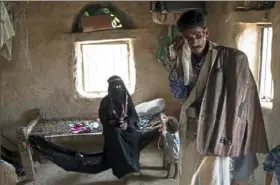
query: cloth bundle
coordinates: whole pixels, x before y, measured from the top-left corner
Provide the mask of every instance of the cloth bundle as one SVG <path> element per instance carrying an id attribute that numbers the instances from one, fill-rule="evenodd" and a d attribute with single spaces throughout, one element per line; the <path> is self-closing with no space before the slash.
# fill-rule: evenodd
<path id="1" fill-rule="evenodd" d="M 182 53 L 182 57 L 177 56 L 175 51 L 174 48 L 174 44 L 170 45 L 169 48 L 170 56 L 171 60 L 177 60 L 177 64 L 179 62 L 183 62 L 182 63 L 184 74 L 184 81 L 185 85 L 188 85 L 193 81 L 194 77 L 193 69 L 191 61 L 191 51 L 189 46 L 186 40 L 183 46 Z M 179 61 L 180 60 L 182 61 Z"/>
<path id="2" fill-rule="evenodd" d="M 99 128 L 100 127 L 99 123 L 95 122 L 90 122 L 92 123 L 85 122 L 87 123 L 81 123 L 69 124 L 70 129 L 71 128 L 70 132 L 74 134 L 83 133 L 89 133 L 97 131 L 99 131 L 98 127 Z M 100 132 L 102 129 L 103 128 L 100 128 Z"/>

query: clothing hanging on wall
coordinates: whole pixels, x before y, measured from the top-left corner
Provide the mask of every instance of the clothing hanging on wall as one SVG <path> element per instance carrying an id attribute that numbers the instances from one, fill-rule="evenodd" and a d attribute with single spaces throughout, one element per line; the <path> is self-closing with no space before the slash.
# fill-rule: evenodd
<path id="1" fill-rule="evenodd" d="M 1 0 L 0 5 L 0 56 L 1 56 L 7 60 L 10 61 L 12 57 L 12 37 L 15 36 L 15 32 L 11 21 L 7 10 L 5 5 Z"/>
<path id="2" fill-rule="evenodd" d="M 169 47 L 172 45 L 172 41 L 178 36 L 180 35 L 180 33 L 177 26 L 175 25 L 170 25 L 169 24 L 168 29 L 161 37 L 159 41 L 158 48 L 156 54 L 157 61 L 163 65 L 168 71 L 173 67 L 176 60 L 172 60 L 171 58 L 172 58 Z"/>

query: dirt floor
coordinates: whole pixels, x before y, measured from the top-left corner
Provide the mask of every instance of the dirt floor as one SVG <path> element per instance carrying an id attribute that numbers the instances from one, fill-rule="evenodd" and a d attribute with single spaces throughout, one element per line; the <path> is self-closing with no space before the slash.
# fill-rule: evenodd
<path id="1" fill-rule="evenodd" d="M 177 184 L 177 180 L 171 179 L 165 179 L 166 172 L 162 170 L 162 149 L 161 151 L 157 149 L 155 144 L 152 144 L 142 151 L 140 161 L 142 168 L 142 175 L 139 177 L 125 179 L 119 180 L 115 178 L 112 174 L 111 170 L 106 171 L 102 173 L 95 175 L 83 174 L 77 173 L 67 172 L 62 169 L 51 163 L 43 164 L 38 168 L 38 173 L 35 182 L 31 183 L 21 183 L 21 185 L 56 185 L 173 185 Z"/>

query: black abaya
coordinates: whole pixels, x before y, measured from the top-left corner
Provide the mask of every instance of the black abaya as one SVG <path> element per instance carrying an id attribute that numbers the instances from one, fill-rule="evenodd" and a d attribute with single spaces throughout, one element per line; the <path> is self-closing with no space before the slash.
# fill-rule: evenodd
<path id="1" fill-rule="evenodd" d="M 109 165 L 112 169 L 114 175 L 120 178 L 130 173 L 135 172 L 140 172 L 139 156 L 142 149 L 152 141 L 156 139 L 159 135 L 158 128 L 148 132 L 143 133 L 136 130 L 135 125 L 139 121 L 138 116 L 133 105 L 131 98 L 129 96 L 128 103 L 128 119 L 126 119 L 128 126 L 126 130 L 122 130 L 118 127 L 116 127 L 110 124 L 110 119 L 112 122 L 112 116 L 108 110 L 110 109 L 108 96 L 102 100 L 100 105 L 99 114 L 100 119 L 103 125 L 104 130 L 103 130 L 105 145 L 104 143 L 105 159 Z"/>

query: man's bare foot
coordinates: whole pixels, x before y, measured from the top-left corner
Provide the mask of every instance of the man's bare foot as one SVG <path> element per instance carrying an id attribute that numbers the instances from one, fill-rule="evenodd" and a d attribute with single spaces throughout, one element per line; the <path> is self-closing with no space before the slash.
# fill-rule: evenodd
<path id="1" fill-rule="evenodd" d="M 177 179 L 177 177 L 179 176 L 175 175 L 171 178 L 176 179 Z"/>

